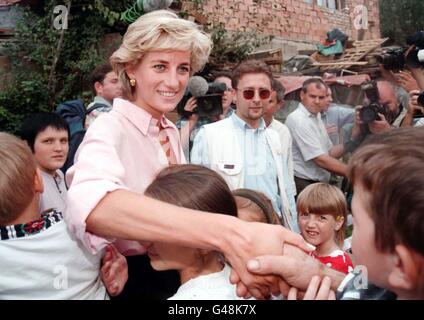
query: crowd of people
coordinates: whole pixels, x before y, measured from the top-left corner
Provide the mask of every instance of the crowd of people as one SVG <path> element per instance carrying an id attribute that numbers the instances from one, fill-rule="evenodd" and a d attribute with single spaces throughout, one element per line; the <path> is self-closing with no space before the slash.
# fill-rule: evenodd
<path id="1" fill-rule="evenodd" d="M 0 132 L 0 269 L 0 299 L 103 299 L 144 298 L 197 300 L 268 299 L 424 299 L 424 218 L 424 130 L 413 116 L 424 109 L 417 102 L 421 78 L 396 77 L 392 74 L 376 81 L 380 104 L 386 111 L 370 122 L 363 121 L 363 105 L 348 108 L 334 104 L 328 78 L 313 77 L 303 83 L 298 106 L 283 123 L 274 118 L 277 111 L 284 107 L 285 88 L 273 75 L 265 63 L 255 60 L 242 61 L 230 73 L 214 75 L 213 82 L 226 84 L 221 98 L 223 112 L 220 116 L 200 117 L 196 114 L 196 97 L 189 98 L 184 109 L 194 114 L 180 118 L 176 125 L 165 117 L 167 113 L 173 111 L 185 93 L 189 78 L 201 70 L 208 60 L 212 39 L 194 23 L 180 18 L 171 11 L 158 10 L 142 16 L 130 25 L 119 48 L 110 56 L 110 63 L 99 66 L 91 75 L 95 99 L 89 106 L 85 126 L 87 130 L 69 169 L 60 171 L 68 157 L 71 134 L 68 122 L 56 113 L 33 114 L 23 122 L 20 138 Z M 403 86 L 410 94 L 407 105 L 402 104 L 395 88 Z M 345 242 L 348 221 L 353 218 L 351 241 Z M 345 178 L 353 188 L 342 190 L 337 176 Z M 357 278 L 368 277 L 369 286 L 359 287 Z"/>

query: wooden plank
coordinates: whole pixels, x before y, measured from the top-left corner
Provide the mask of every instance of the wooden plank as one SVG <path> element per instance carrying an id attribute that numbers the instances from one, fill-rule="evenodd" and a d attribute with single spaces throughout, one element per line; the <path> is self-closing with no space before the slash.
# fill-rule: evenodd
<path id="1" fill-rule="evenodd" d="M 348 66 L 361 65 L 359 66 L 367 65 L 368 63 L 367 61 L 351 62 L 348 61 L 344 62 L 336 62 L 314 63 L 311 65 L 316 66 Z"/>
<path id="2" fill-rule="evenodd" d="M 344 54 L 337 62 L 357 62 L 362 59 L 380 46 L 386 42 L 390 38 L 384 38 L 382 39 L 376 39 L 359 41 L 355 41 L 353 44 L 354 48 L 350 48 L 346 50 Z M 353 64 L 347 64 L 345 65 L 338 65 L 333 68 L 325 66 L 321 69 L 324 71 L 330 69 L 348 69 Z"/>

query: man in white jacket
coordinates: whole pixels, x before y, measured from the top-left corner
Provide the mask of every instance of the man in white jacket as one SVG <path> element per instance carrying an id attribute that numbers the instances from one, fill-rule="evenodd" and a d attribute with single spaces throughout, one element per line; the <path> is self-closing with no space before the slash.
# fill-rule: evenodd
<path id="1" fill-rule="evenodd" d="M 279 121 L 274 118 L 274 114 L 280 109 L 284 108 L 284 103 L 285 89 L 279 80 L 273 78 L 272 82 L 272 86 L 273 92 L 271 93 L 271 97 L 268 104 L 264 109 L 264 113 L 263 118 L 265 121 L 266 127 L 269 129 L 275 130 L 279 135 L 282 147 L 282 151 L 284 159 L 284 164 L 288 167 L 289 177 L 293 185 L 293 189 L 296 190 L 294 179 L 294 171 L 292 149 L 292 137 L 290 131 L 286 125 L 280 121 Z"/>
<path id="2" fill-rule="evenodd" d="M 241 63 L 233 70 L 232 85 L 234 89 L 234 100 L 237 107 L 235 113 L 228 118 L 202 127 L 195 139 L 191 159 L 192 163 L 204 165 L 219 173 L 226 181 L 232 190 L 239 188 L 246 188 L 262 192 L 270 198 L 276 211 L 280 213 L 283 223 L 291 229 L 297 230 L 295 201 L 294 197 L 295 191 L 291 182 L 293 178 L 289 176 L 289 172 L 286 164 L 279 135 L 276 131 L 267 129 L 263 118 L 264 108 L 268 103 L 272 92 L 272 75 L 267 65 L 262 62 L 254 60 L 249 60 Z"/>

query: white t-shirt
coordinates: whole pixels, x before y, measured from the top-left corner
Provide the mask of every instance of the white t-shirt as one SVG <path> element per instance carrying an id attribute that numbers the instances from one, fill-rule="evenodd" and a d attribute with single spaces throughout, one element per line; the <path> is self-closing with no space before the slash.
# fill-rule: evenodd
<path id="1" fill-rule="evenodd" d="M 230 266 L 226 265 L 225 266 L 222 271 L 200 276 L 190 280 L 180 286 L 176 294 L 169 298 L 168 300 L 245 300 L 237 296 L 236 291 L 236 286 L 230 283 L 230 276 L 231 270 Z"/>
<path id="2" fill-rule="evenodd" d="M 71 299 L 78 300 L 104 300 L 109 298 L 100 276 L 100 265 L 103 252 L 93 255 L 78 241 L 69 232 L 60 214 L 52 213 L 48 219 L 51 226 L 36 233 L 30 234 L 20 237 L 15 237 L 19 231 L 10 227 L 2 228 L 2 235 L 0 242 L 0 299 L 42 299 L 67 300 Z"/>

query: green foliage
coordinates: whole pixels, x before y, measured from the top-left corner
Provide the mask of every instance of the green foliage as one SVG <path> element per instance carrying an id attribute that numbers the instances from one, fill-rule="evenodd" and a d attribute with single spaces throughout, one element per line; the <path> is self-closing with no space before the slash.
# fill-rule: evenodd
<path id="1" fill-rule="evenodd" d="M 127 25 L 120 20 L 121 13 L 134 4 L 134 0 L 46 0 L 40 2 L 35 8 L 24 7 L 21 18 L 15 29 L 14 40 L 0 48 L 1 53 L 10 57 L 12 66 L 13 81 L 5 91 L 0 93 L 0 130 L 5 130 L 16 133 L 23 118 L 33 113 L 41 111 L 53 111 L 59 103 L 69 99 L 84 98 L 87 102 L 91 98 L 88 93 L 91 89 L 87 82 L 90 72 L 100 63 L 106 59 L 105 52 L 111 52 L 106 48 L 101 46 L 99 41 L 105 34 L 115 32 L 125 33 Z M 214 45 L 214 49 L 210 61 L 211 67 L 228 63 L 236 63 L 246 58 L 249 53 L 259 46 L 270 41 L 270 37 L 260 37 L 252 32 L 228 32 L 222 24 L 206 30 L 211 33 Z M 62 31 L 54 28 L 54 21 L 58 14 L 54 14 L 54 7 L 58 5 L 66 5 L 71 4 L 68 22 L 68 28 Z M 202 6 L 202 0 L 191 0 L 198 7 Z"/>
<path id="2" fill-rule="evenodd" d="M 54 28 L 53 21 L 58 15 L 53 12 L 54 7 L 58 5 L 67 5 L 69 1 L 57 0 L 46 0 L 37 8 L 24 7 L 22 17 L 15 29 L 14 40 L 2 48 L 2 53 L 10 57 L 12 65 L 12 72 L 14 80 L 6 90 L 0 93 L 0 130 L 7 130 L 15 133 L 23 118 L 34 112 L 54 110 L 59 103 L 66 100 L 81 97 L 91 89 L 87 83 L 88 76 L 95 67 L 107 58 L 103 56 L 105 48 L 100 47 L 100 40 L 106 33 L 115 32 L 124 32 L 127 26 L 120 21 L 120 12 L 124 11 L 134 1 L 105 1 L 75 0 L 71 2 L 68 24 L 68 29 L 63 30 L 63 41 L 60 43 L 61 31 Z M 50 76 L 54 77 L 48 87 Z M 58 58 L 56 66 L 54 62 L 55 58 Z"/>
<path id="3" fill-rule="evenodd" d="M 381 32 L 384 37 L 389 37 L 397 44 L 401 45 L 405 44 L 405 38 L 409 35 L 424 29 L 424 20 L 421 15 L 424 11 L 424 1 L 420 0 L 380 0 L 380 16 Z"/>
<path id="4" fill-rule="evenodd" d="M 1 131 L 5 130 L 13 133 L 17 133 L 21 124 L 23 119 L 29 114 L 40 111 L 49 111 L 49 100 L 48 89 L 41 76 L 34 73 L 32 79 L 19 77 L 15 80 L 15 84 L 11 86 L 6 92 L 0 94 L 0 129 Z"/>

